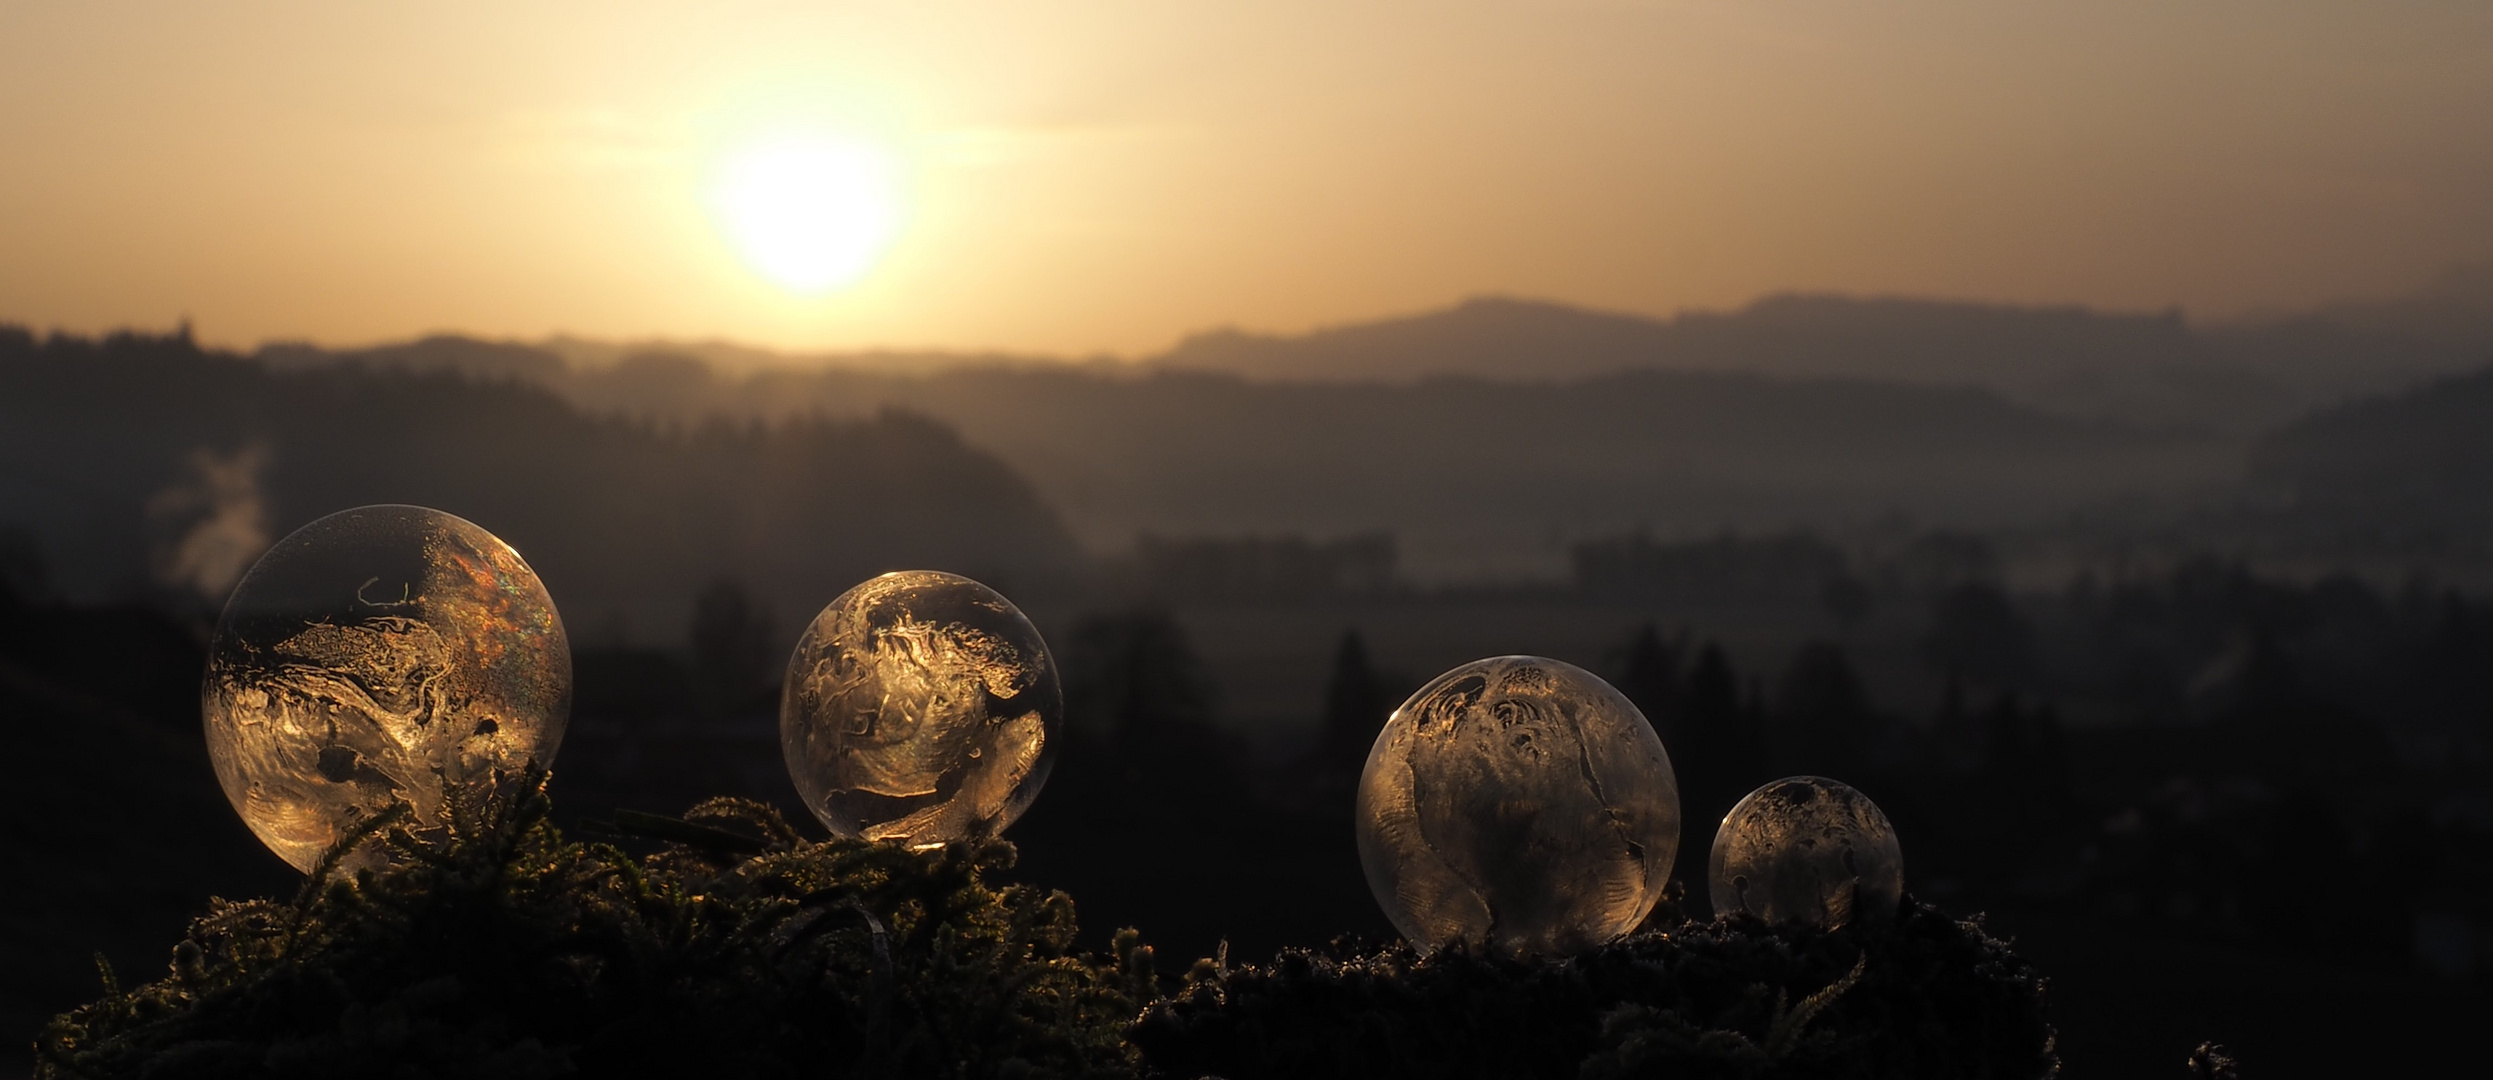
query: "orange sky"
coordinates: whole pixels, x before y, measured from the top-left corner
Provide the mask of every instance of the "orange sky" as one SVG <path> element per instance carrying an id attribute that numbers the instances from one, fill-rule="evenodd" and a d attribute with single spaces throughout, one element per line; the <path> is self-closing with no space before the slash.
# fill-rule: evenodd
<path id="1" fill-rule="evenodd" d="M 365 342 L 445 329 L 494 336 L 719 337 L 789 349 L 881 345 L 1141 354 L 1215 324 L 1292 331 L 1499 292 L 1660 314 L 1794 287 L 2229 313 L 2408 290 L 2453 264 L 2493 257 L 2493 5 L 2480 0 L 1542 0 L 1538 2 L 645 2 L 373 4 L 0 0 L 0 320 L 86 331 L 194 319 L 207 340 Z M 725 237 L 713 205 L 722 163 L 748 143 L 795 132 L 875 147 L 895 163 L 904 205 L 892 243 L 862 279 L 826 296 L 796 297 L 758 274 Z"/>

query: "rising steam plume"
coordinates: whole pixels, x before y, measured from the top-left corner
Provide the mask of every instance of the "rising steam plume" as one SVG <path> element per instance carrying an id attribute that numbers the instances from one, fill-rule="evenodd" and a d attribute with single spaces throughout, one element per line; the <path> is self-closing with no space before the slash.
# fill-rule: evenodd
<path id="1" fill-rule="evenodd" d="M 146 503 L 147 514 L 172 538 L 160 545 L 153 562 L 159 584 L 194 591 L 211 602 L 221 601 L 239 578 L 272 542 L 259 478 L 273 455 L 265 442 L 251 442 L 224 454 L 203 445 L 189 454 L 190 477 L 157 491 Z"/>

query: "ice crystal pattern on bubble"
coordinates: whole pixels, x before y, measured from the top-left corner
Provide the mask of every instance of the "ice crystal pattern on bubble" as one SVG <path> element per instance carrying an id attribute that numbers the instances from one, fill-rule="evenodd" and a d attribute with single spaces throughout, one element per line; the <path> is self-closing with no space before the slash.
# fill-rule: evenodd
<path id="1" fill-rule="evenodd" d="M 1506 656 L 1463 664 L 1425 685 L 1390 717 L 1370 753 L 1360 784 L 1356 822 L 1358 850 L 1371 889 L 1395 927 L 1416 947 L 1433 950 L 1459 941 L 1509 954 L 1567 954 L 1604 944 L 1634 929 L 1661 898 L 1680 838 L 1679 798 L 1670 760 L 1653 728 L 1631 703 L 1601 679 L 1572 665 L 1536 657 Z"/>
<path id="2" fill-rule="evenodd" d="M 1053 659 L 1035 627 L 1005 598 L 975 580 L 937 571 L 906 571 L 880 575 L 851 589 L 823 609 L 803 634 L 790 661 L 781 708 L 781 744 L 792 778 L 807 806 L 836 834 L 922 846 L 996 835 L 1029 807 L 1051 768 L 1062 722 L 1062 695 Z"/>
<path id="3" fill-rule="evenodd" d="M 1717 914 L 1748 913 L 1772 922 L 1833 929 L 1855 921 L 1890 918 L 1897 909 L 1903 892 L 1900 846 L 1890 822 L 1872 801 L 1851 786 L 1820 777 L 1803 776 L 1774 781 L 1749 794 L 1723 819 L 1709 859 L 1710 899 Z"/>
<path id="4" fill-rule="evenodd" d="M 202 693 L 204 730 L 219 782 L 248 827 L 281 858 L 305 871 L 352 824 L 404 800 L 420 829 L 439 819 L 444 782 L 458 783 L 552 759 L 561 739 L 571 696 L 570 654 L 560 619 L 537 576 L 508 545 L 466 520 L 419 506 L 369 506 L 333 514 L 301 528 L 272 547 L 236 586 L 214 633 Z"/>

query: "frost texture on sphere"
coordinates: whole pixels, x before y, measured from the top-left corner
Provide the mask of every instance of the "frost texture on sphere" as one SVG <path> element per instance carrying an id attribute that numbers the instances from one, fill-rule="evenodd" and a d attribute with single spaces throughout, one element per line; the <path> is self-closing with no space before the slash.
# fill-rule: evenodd
<path id="1" fill-rule="evenodd" d="M 1747 912 L 1773 923 L 1798 924 L 1831 929 L 1853 922 L 1892 918 L 1903 892 L 1900 848 L 1892 826 L 1872 800 L 1850 786 L 1821 777 L 1799 776 L 1768 783 L 1744 798 L 1722 821 L 1709 860 L 1710 900 L 1717 915 Z"/>
<path id="2" fill-rule="evenodd" d="M 1388 917 L 1411 944 L 1428 951 L 1459 941 L 1511 955 L 1573 953 L 1614 941 L 1641 923 L 1662 896 L 1680 839 L 1680 802 L 1670 760 L 1653 728 L 1635 707 L 1605 681 L 1573 665 L 1537 657 L 1505 656 L 1463 664 L 1428 683 L 1392 714 L 1371 750 L 1359 786 L 1355 836 L 1368 883 Z"/>
<path id="3" fill-rule="evenodd" d="M 979 582 L 941 571 L 887 572 L 856 586 L 828 605 L 805 630 L 790 661 L 781 708 L 781 744 L 792 778 L 807 806 L 836 834 L 924 846 L 998 834 L 1031 804 L 1052 767 L 1063 718 L 1063 699 L 1055 663 L 1038 631 L 1012 603 Z"/>
<path id="4" fill-rule="evenodd" d="M 551 760 L 560 743 L 572 696 L 571 656 L 560 618 L 538 577 L 509 546 L 469 521 L 420 506 L 381 505 L 338 512 L 304 526 L 274 545 L 237 584 L 213 635 L 202 691 L 203 719 L 212 762 L 224 791 L 251 830 L 281 858 L 307 872 L 348 826 L 401 800 L 411 805 L 417 827 L 439 820 L 444 786 Z"/>

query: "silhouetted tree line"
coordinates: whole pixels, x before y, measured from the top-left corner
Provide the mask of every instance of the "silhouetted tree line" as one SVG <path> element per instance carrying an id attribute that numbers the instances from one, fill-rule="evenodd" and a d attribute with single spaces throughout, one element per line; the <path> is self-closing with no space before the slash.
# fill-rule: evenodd
<path id="1" fill-rule="evenodd" d="M 2483 604 L 2452 594 L 2386 596 L 2339 578 L 2302 586 L 2204 560 L 2116 585 L 2077 583 L 2065 596 L 2013 599 L 1993 584 L 1960 581 L 1929 596 L 1920 654 L 1947 689 L 1932 711 L 1902 711 L 1872 698 L 1843 643 L 1805 642 L 1775 675 L 1743 672 L 1721 645 L 1647 624 L 1629 635 L 1605 672 L 1663 733 L 1681 780 L 1684 828 L 1678 875 L 1703 911 L 1703 866 L 1715 824 L 1739 797 L 1774 776 L 1808 772 L 1842 777 L 1873 793 L 1900 824 L 1916 889 L 1972 906 L 2026 909 L 2279 950 L 2322 949 L 2356 964 L 2485 973 L 2482 953 L 2432 953 L 2417 927 L 2493 927 L 2484 907 L 2493 828 L 2480 806 L 2493 701 L 2480 673 L 2493 669 Z M 1079 878 L 1085 871 L 1058 852 L 1164 870 L 1199 862 L 1205 882 L 1243 865 L 1280 892 L 1243 882 L 1169 901 L 1170 909 L 1205 914 L 1201 932 L 1268 941 L 1374 923 L 1346 827 L 1359 767 L 1385 715 L 1413 686 L 1380 673 L 1355 631 L 1338 642 L 1313 742 L 1299 754 L 1262 758 L 1209 725 L 1217 704 L 1173 619 L 1141 611 L 1087 622 L 1064 651 L 1083 740 L 1021 834 L 1035 861 Z M 2124 635 L 2169 649 L 2160 662 L 2195 673 L 2190 708 L 2093 692 L 2091 660 Z M 2331 908 L 2314 890 L 2356 887 L 2369 875 L 2400 882 L 2359 934 L 2338 925 L 2315 947 L 2313 930 Z M 2435 728 L 2410 703 L 2427 701 L 2453 722 Z M 2386 670 L 2366 671 L 2366 657 L 2393 660 Z"/>
<path id="2" fill-rule="evenodd" d="M 1900 711 L 1871 697 L 1844 644 L 1830 638 L 1805 642 L 1774 677 L 1741 672 L 1721 645 L 1643 625 L 1623 644 L 1606 672 L 1661 731 L 1680 775 L 1685 826 L 1678 875 L 1702 910 L 1703 862 L 1716 821 L 1748 790 L 1776 776 L 1808 772 L 1842 777 L 1874 793 L 1903 829 L 1917 888 L 1981 906 L 2023 907 L 2277 949 L 2301 949 L 2327 906 L 2312 899 L 2321 882 L 2400 881 L 2363 934 L 2334 930 L 2323 948 L 2366 964 L 2485 973 L 2482 941 L 2435 953 L 2417 927 L 2493 925 L 2483 902 L 2493 855 L 2493 819 L 2483 807 L 2493 730 L 2493 640 L 2484 603 L 2417 585 L 2386 594 L 2347 576 L 2303 584 L 2255 575 L 2239 564 L 2191 559 L 2159 575 L 2078 579 L 2063 595 L 2018 599 L 1987 581 L 1960 579 L 1926 594 L 1920 656 L 1947 689 L 1931 712 Z M 1190 803 L 1200 822 L 1224 808 L 1271 831 L 1298 799 L 1311 837 L 1345 841 L 1342 821 L 1366 746 L 1400 694 L 1381 690 L 1365 645 L 1354 633 L 1338 645 L 1314 747 L 1298 758 L 1255 764 L 1227 747 L 1150 766 L 1226 794 Z M 1310 843 L 1302 874 L 1346 879 L 1344 856 L 1322 871 Z M 1182 640 L 1171 623 L 1156 631 L 1163 650 Z M 1192 697 L 1163 713 L 1198 718 Z M 1364 897 L 1346 889 L 1347 915 L 1363 912 Z M 1210 768 L 1237 768 L 1244 780 L 1214 779 Z M 2168 680 L 2139 680 L 2139 669 L 2179 673 Z"/>
<path id="3" fill-rule="evenodd" d="M 2197 557 L 2156 573 L 2081 574 L 2060 595 L 2012 598 L 1990 581 L 1966 580 L 1931 594 L 1920 655 L 1947 688 L 1934 716 L 1891 715 L 1864 700 L 1841 648 L 1825 641 L 1802 646 L 1763 710 L 1774 771 L 1827 771 L 1840 764 L 1888 807 L 1908 839 L 1908 860 L 1925 890 L 2275 949 L 2321 950 L 2362 963 L 2487 975 L 2493 857 L 2493 677 L 2486 603 L 2417 581 L 2387 591 L 2347 574 L 2303 582 L 2259 575 L 2240 562 Z M 2377 917 L 2360 927 L 2317 932 L 2336 898 L 2361 891 Z"/>
<path id="4" fill-rule="evenodd" d="M 1226 940 L 1251 955 L 1293 940 L 1320 940 L 1343 931 L 1384 931 L 1372 902 L 1359 909 L 1366 892 L 1351 839 L 1344 786 L 1329 789 L 1335 798 L 1318 807 L 1304 803 L 1304 761 L 1258 761 L 1254 744 L 1216 724 L 1218 694 L 1179 624 L 1163 609 L 1144 608 L 1084 617 L 1056 647 L 1067 699 L 1069 737 L 1044 796 L 1012 833 L 1025 855 L 1019 872 L 1034 882 L 1087 890 L 1096 934 L 1118 925 L 1152 925 L 1173 953 L 1208 954 Z"/>

